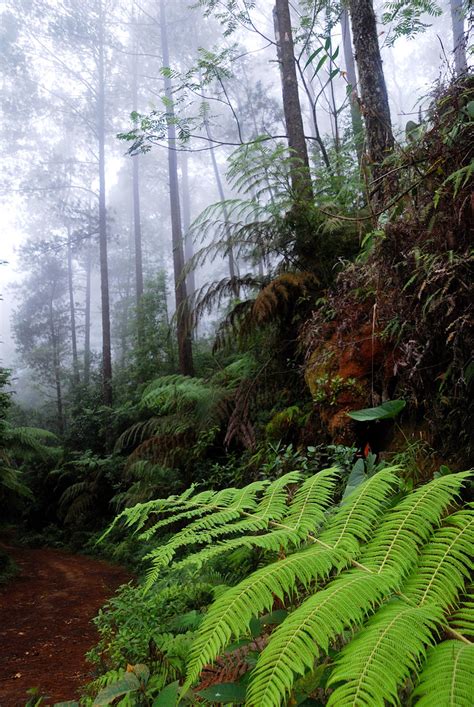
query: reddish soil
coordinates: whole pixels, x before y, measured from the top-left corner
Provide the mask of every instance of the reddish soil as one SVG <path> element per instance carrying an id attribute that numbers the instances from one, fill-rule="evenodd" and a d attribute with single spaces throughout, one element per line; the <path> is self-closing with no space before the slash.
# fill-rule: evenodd
<path id="1" fill-rule="evenodd" d="M 37 687 L 46 700 L 43 704 L 52 705 L 56 702 L 76 699 L 81 686 L 93 678 L 90 664 L 85 663 L 84 654 L 96 643 L 98 636 L 91 620 L 119 585 L 129 581 L 130 577 L 123 569 L 98 560 L 49 549 L 33 549 L 3 546 L 19 567 L 20 573 L 0 591 L 0 707 L 25 707 L 28 697 L 26 692 L 29 688 Z"/>

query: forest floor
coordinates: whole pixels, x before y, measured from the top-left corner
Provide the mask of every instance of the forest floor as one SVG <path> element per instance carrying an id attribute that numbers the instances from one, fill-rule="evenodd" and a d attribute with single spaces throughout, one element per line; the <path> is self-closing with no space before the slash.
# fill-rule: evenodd
<path id="1" fill-rule="evenodd" d="M 103 561 L 50 549 L 34 549 L 1 545 L 20 569 L 15 578 L 0 589 L 0 707 L 24 707 L 28 699 L 26 690 L 36 687 L 46 700 L 41 704 L 52 705 L 57 702 L 77 699 L 78 689 L 93 678 L 91 667 L 85 660 L 84 655 L 97 641 L 98 635 L 91 620 L 120 584 L 128 582 L 131 578 L 123 568 L 111 565 Z"/>

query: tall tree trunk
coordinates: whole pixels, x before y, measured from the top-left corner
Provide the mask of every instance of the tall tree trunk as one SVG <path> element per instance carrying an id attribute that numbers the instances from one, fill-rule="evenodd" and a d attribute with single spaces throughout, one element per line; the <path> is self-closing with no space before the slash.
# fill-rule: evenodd
<path id="1" fill-rule="evenodd" d="M 186 265 L 191 261 L 194 255 L 194 248 L 192 238 L 190 233 L 191 215 L 191 210 L 189 184 L 188 161 L 187 151 L 183 151 L 181 159 L 182 193 L 182 207 L 184 235 L 184 241 L 185 259 Z M 195 274 L 194 269 L 189 271 L 186 278 L 187 293 L 189 297 L 190 302 L 193 302 L 196 288 L 195 281 Z"/>
<path id="2" fill-rule="evenodd" d="M 395 186 L 393 182 L 389 185 L 384 178 L 383 160 L 394 147 L 394 142 L 388 98 L 377 34 L 376 20 L 372 0 L 349 0 L 353 39 L 358 70 L 362 108 L 365 122 L 368 157 L 371 167 L 375 186 L 372 192 L 372 200 L 375 207 L 383 202 L 385 197 L 393 192 Z"/>
<path id="3" fill-rule="evenodd" d="M 88 387 L 90 380 L 90 368 L 91 362 L 90 339 L 91 315 L 91 281 L 92 259 L 92 236 L 90 233 L 87 252 L 86 269 L 86 280 L 85 303 L 85 329 L 84 352 L 84 384 Z M 91 230 L 91 220 L 89 220 L 89 230 Z"/>
<path id="4" fill-rule="evenodd" d="M 346 73 L 348 84 L 351 88 L 351 92 L 349 96 L 352 128 L 357 156 L 360 165 L 362 160 L 363 148 L 363 129 L 362 120 L 359 107 L 357 100 L 357 79 L 350 30 L 349 14 L 346 6 L 342 6 L 341 23 L 343 47 Z"/>
<path id="5" fill-rule="evenodd" d="M 132 159 L 132 180 L 133 202 L 133 217 L 135 261 L 136 300 L 137 308 L 137 338 L 139 348 L 143 343 L 144 336 L 143 325 L 143 317 L 140 306 L 144 290 L 143 273 L 142 244 L 141 214 L 140 201 L 140 155 L 135 155 Z M 132 59 L 132 103 L 134 112 L 138 110 L 138 29 L 135 25 L 134 52 Z"/>
<path id="6" fill-rule="evenodd" d="M 174 112 L 172 105 L 172 85 L 169 76 L 165 76 L 164 80 L 166 96 L 169 102 L 169 119 L 167 132 L 168 140 L 168 157 L 172 240 L 175 292 L 177 324 L 178 352 L 180 373 L 192 376 L 194 372 L 187 297 L 186 284 L 182 276 L 184 265 L 184 253 L 182 233 L 176 147 L 176 130 L 173 122 Z M 169 52 L 166 19 L 165 2 L 160 0 L 160 16 L 163 63 L 165 67 L 169 66 Z"/>
<path id="7" fill-rule="evenodd" d="M 302 117 L 299 95 L 290 12 L 288 0 L 276 0 L 274 11 L 275 34 L 277 43 L 278 59 L 280 64 L 284 114 L 289 148 L 295 160 L 291 172 L 291 178 L 295 201 L 300 202 L 312 201 L 313 193 L 309 162 Z"/>
<path id="8" fill-rule="evenodd" d="M 112 405 L 112 368 L 111 345 L 110 310 L 108 270 L 107 239 L 106 191 L 105 174 L 105 69 L 104 26 L 103 1 L 99 0 L 98 6 L 99 10 L 99 37 L 97 50 L 98 54 L 98 79 L 97 112 L 98 145 L 99 151 L 99 239 L 100 261 L 101 290 L 102 328 L 102 374 L 103 400 L 106 405 Z"/>
<path id="9" fill-rule="evenodd" d="M 455 63 L 455 71 L 458 76 L 467 71 L 466 44 L 466 38 L 464 32 L 464 16 L 462 0 L 450 0 L 450 8 L 453 37 L 453 47 Z"/>
<path id="10" fill-rule="evenodd" d="M 221 205 L 224 221 L 224 225 L 228 246 L 228 259 L 229 275 L 231 279 L 234 279 L 236 275 L 236 267 L 233 250 L 231 243 L 231 235 L 229 223 L 229 217 L 226 205 L 225 204 L 225 195 L 223 185 L 218 166 L 212 141 L 212 133 L 208 118 L 206 117 L 204 121 L 207 137 L 211 147 L 210 152 L 214 175 Z M 233 288 L 233 290 L 235 297 L 239 297 L 239 288 L 236 284 Z"/>
<path id="11" fill-rule="evenodd" d="M 79 367 L 77 345 L 76 325 L 75 316 L 75 307 L 73 283 L 72 256 L 71 230 L 68 225 L 67 234 L 67 261 L 68 283 L 70 314 L 71 336 L 73 366 L 73 379 L 76 386 L 80 383 Z"/>
<path id="12" fill-rule="evenodd" d="M 62 394 L 60 370 L 60 360 L 58 334 L 55 329 L 54 322 L 54 312 L 53 307 L 54 287 L 49 304 L 49 321 L 50 333 L 53 356 L 53 364 L 56 395 L 56 401 L 58 420 L 58 429 L 60 434 L 64 434 L 64 420 Z"/>

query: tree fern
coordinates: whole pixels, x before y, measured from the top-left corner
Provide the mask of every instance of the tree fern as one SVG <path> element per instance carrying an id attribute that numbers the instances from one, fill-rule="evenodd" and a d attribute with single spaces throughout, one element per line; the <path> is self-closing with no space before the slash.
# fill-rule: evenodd
<path id="1" fill-rule="evenodd" d="M 415 697 L 420 697 L 416 703 L 419 707 L 471 707 L 473 702 L 474 650 L 474 644 L 467 644 L 454 640 L 450 640 L 437 645 L 428 652 L 426 663 L 419 679 L 419 683 L 414 692 Z"/>
<path id="2" fill-rule="evenodd" d="M 442 612 L 437 606 L 415 607 L 411 606 L 402 601 L 395 600 L 381 609 L 343 650 L 329 681 L 329 685 L 339 684 L 329 698 L 328 705 L 334 706 L 367 704 L 372 705 L 398 704 L 398 689 L 417 666 L 427 647 L 434 642 L 434 635 L 441 620 Z"/>
<path id="3" fill-rule="evenodd" d="M 461 603 L 457 611 L 452 615 L 450 623 L 452 627 L 465 636 L 474 637 L 474 588 L 470 587 L 465 598 Z"/>
<path id="4" fill-rule="evenodd" d="M 311 596 L 278 627 L 258 660 L 248 694 L 248 705 L 281 705 L 282 695 L 291 692 L 296 675 L 304 675 L 308 670 L 312 670 L 319 652 L 326 653 L 333 640 L 345 630 L 361 623 L 379 601 L 389 592 L 390 584 L 388 580 L 355 570 L 329 584 L 327 588 Z"/>
<path id="5" fill-rule="evenodd" d="M 148 580 L 149 585 L 161 577 L 162 568 L 169 564 L 177 571 L 206 564 L 240 547 L 261 548 L 265 565 L 219 595 L 205 615 L 190 651 L 183 693 L 199 678 L 202 670 L 224 652 L 230 642 L 248 634 L 252 619 L 273 610 L 276 601 L 284 604 L 290 613 L 268 637 L 250 676 L 246 704 L 253 707 L 276 707 L 291 699 L 299 676 L 306 678 L 333 647 L 342 646 L 330 674 L 328 705 L 366 704 L 375 706 L 400 703 L 400 689 L 408 689 L 416 673 L 424 663 L 415 695 L 425 700 L 435 693 L 437 649 L 446 645 L 467 646 L 474 631 L 474 606 L 467 584 L 472 569 L 473 509 L 455 510 L 457 496 L 468 473 L 445 475 L 405 495 L 400 494 L 396 467 L 375 473 L 336 506 L 332 505 L 339 473 L 333 468 L 304 479 L 295 471 L 271 483 L 262 480 L 242 489 L 188 493 L 129 509 L 121 515 L 126 524 L 137 528 L 147 541 L 177 523 L 180 529 L 150 554 L 152 565 Z M 469 651 L 455 647 L 452 659 L 444 652 L 439 654 L 447 680 L 451 680 L 453 695 L 463 703 Z M 459 670 L 452 664 L 459 652 Z M 440 642 L 442 636 L 458 640 Z"/>

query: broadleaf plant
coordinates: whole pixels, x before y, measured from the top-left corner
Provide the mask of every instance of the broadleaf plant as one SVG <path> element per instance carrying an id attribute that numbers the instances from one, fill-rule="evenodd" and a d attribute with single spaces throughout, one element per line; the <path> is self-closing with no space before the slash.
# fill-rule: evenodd
<path id="1" fill-rule="evenodd" d="M 275 707 L 293 703 L 301 679 L 307 680 L 324 665 L 328 668 L 326 704 L 337 706 L 400 704 L 402 690 L 420 704 L 469 705 L 473 645 L 469 627 L 474 626 L 474 610 L 468 584 L 473 567 L 474 510 L 459 507 L 456 500 L 470 472 L 442 476 L 412 491 L 404 490 L 396 466 L 375 472 L 340 502 L 339 469 L 327 469 L 307 478 L 294 471 L 272 482 L 258 481 L 240 489 L 186 493 L 126 509 L 117 519 L 149 542 L 159 531 L 180 528 L 150 553 L 151 567 L 148 577 L 148 587 L 161 578 L 164 571 L 199 568 L 241 547 L 258 549 L 260 567 L 218 596 L 203 617 L 190 651 L 182 697 L 199 681 L 203 670 L 224 654 L 232 643 L 250 635 L 255 619 L 284 605 L 287 613 L 270 634 L 262 621 L 262 647 L 248 681 L 245 704 L 251 707 Z M 447 700 L 438 701 L 438 688 Z M 447 682 L 439 689 L 441 677 Z"/>

